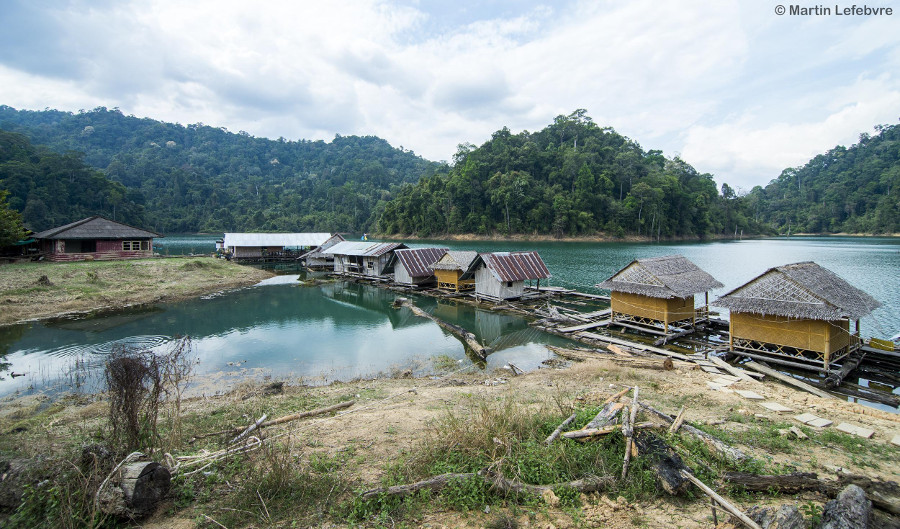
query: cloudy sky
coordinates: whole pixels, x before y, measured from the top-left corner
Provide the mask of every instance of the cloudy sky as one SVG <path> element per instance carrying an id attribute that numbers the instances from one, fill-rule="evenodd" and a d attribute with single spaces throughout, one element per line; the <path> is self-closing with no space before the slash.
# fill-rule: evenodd
<path id="1" fill-rule="evenodd" d="M 483 143 L 497 128 L 540 130 L 557 116 L 584 107 L 597 124 L 611 126 L 648 149 L 662 149 L 669 156 L 677 155 L 718 180 L 748 190 L 838 144 L 850 145 L 876 124 L 895 124 L 900 114 L 900 2 L 887 0 L 882 4 L 896 10 L 892 16 L 778 16 L 775 1 L 540 1 L 348 0 L 344 1 L 152 0 L 0 0 L 0 103 L 19 108 L 72 110 L 119 106 L 123 113 L 186 124 L 199 122 L 271 138 L 330 140 L 336 134 L 376 135 L 432 160 L 450 160 L 460 142 Z"/>

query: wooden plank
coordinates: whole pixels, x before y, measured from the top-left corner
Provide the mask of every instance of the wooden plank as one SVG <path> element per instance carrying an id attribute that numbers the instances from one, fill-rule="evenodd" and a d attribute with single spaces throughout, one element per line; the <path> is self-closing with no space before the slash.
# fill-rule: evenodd
<path id="1" fill-rule="evenodd" d="M 700 365 L 701 370 L 702 370 L 707 373 L 719 375 L 720 375 L 724 374 L 719 369 L 713 366 Z"/>
<path id="2" fill-rule="evenodd" d="M 900 446 L 900 435 L 896 435 L 891 439 L 891 443 L 897 446 Z"/>
<path id="3" fill-rule="evenodd" d="M 733 375 L 743 380 L 748 381 L 755 381 L 749 376 L 748 376 L 744 370 L 732 366 L 722 359 L 716 356 L 713 355 L 709 356 L 709 360 L 718 367 L 724 369 Z"/>
<path id="4" fill-rule="evenodd" d="M 760 364 L 751 361 L 743 365 L 756 371 L 777 379 L 781 381 L 818 396 L 827 399 L 838 399 L 838 398 L 824 391 L 803 382 L 793 377 L 781 373 Z"/>
<path id="5" fill-rule="evenodd" d="M 663 349 L 643 344 L 589 332 L 580 332 L 579 336 L 591 339 L 625 346 L 644 351 L 652 352 L 673 358 L 685 361 L 691 360 L 688 356 Z"/>
<path id="6" fill-rule="evenodd" d="M 805 413 L 794 417 L 794 419 L 806 425 L 821 428 L 832 424 L 832 421 L 827 419 L 821 418 L 809 413 Z"/>
<path id="7" fill-rule="evenodd" d="M 752 400 L 765 400 L 765 397 L 753 391 L 747 390 L 735 390 L 737 394 L 745 398 Z"/>
<path id="8" fill-rule="evenodd" d="M 614 321 L 609 324 L 612 325 L 628 328 L 642 332 L 664 336 L 669 336 L 664 331 L 660 330 L 652 329 L 648 327 L 639 326 L 625 323 L 620 321 Z"/>
<path id="9" fill-rule="evenodd" d="M 573 332 L 578 332 L 595 328 L 600 327 L 608 326 L 611 320 L 607 319 L 602 321 L 587 323 L 583 324 L 569 327 L 561 328 L 556 329 L 560 332 L 568 333 Z"/>
<path id="10" fill-rule="evenodd" d="M 793 409 L 776 402 L 764 402 L 760 404 L 765 408 L 778 413 L 785 413 L 793 411 Z"/>
<path id="11" fill-rule="evenodd" d="M 868 439 L 874 435 L 874 430 L 854 425 L 845 422 L 841 422 L 836 428 L 837 430 L 853 435 Z"/>

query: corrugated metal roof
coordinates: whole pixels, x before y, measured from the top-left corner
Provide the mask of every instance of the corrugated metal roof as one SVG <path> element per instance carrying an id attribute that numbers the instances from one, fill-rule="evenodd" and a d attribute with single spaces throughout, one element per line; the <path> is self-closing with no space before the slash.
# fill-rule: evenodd
<path id="1" fill-rule="evenodd" d="M 500 281 L 517 281 L 549 278 L 551 274 L 537 252 L 533 251 L 513 252 L 483 253 L 479 255 L 493 275 Z"/>
<path id="2" fill-rule="evenodd" d="M 313 247 L 321 245 L 332 236 L 330 233 L 224 233 L 224 247 Z"/>
<path id="3" fill-rule="evenodd" d="M 621 292 L 665 299 L 680 298 L 722 287 L 721 283 L 683 256 L 675 254 L 661 257 L 638 259 L 633 261 L 610 278 L 595 286 L 615 292 Z"/>
<path id="4" fill-rule="evenodd" d="M 734 312 L 747 312 L 765 315 L 776 315 L 794 318 L 804 318 L 820 320 L 836 320 L 846 317 L 857 320 L 880 306 L 879 302 L 832 272 L 813 262 L 801 262 L 772 268 L 748 282 L 717 299 L 712 305 L 727 308 Z"/>
<path id="5" fill-rule="evenodd" d="M 414 249 L 399 249 L 395 251 L 395 255 L 411 277 L 425 277 L 432 276 L 433 272 L 431 266 L 447 252 L 447 248 L 416 248 Z"/>
<path id="6" fill-rule="evenodd" d="M 406 248 L 405 244 L 399 243 L 384 243 L 372 242 L 350 241 L 345 241 L 337 244 L 323 251 L 324 254 L 362 256 L 368 256 L 375 257 L 380 256 L 392 250 Z"/>
<path id="7" fill-rule="evenodd" d="M 93 216 L 84 219 L 35 234 L 33 238 L 39 239 L 139 239 L 164 237 L 160 234 L 137 228 L 98 216 Z"/>

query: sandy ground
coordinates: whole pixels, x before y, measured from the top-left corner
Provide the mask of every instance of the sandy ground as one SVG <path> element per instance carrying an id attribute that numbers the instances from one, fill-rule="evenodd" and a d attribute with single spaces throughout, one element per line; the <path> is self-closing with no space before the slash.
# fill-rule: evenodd
<path id="1" fill-rule="evenodd" d="M 731 389 L 750 389 L 766 397 L 766 402 L 776 402 L 796 410 L 780 416 L 735 393 L 710 390 L 705 383 L 715 377 L 696 369 L 683 367 L 667 371 L 626 368 L 606 360 L 590 361 L 559 369 L 542 369 L 516 377 L 500 373 L 459 373 L 447 376 L 416 379 L 384 379 L 335 384 L 321 388 L 288 388 L 288 395 L 292 391 L 315 391 L 327 395 L 374 395 L 359 398 L 353 407 L 334 416 L 292 423 L 266 431 L 269 437 L 289 441 L 296 456 L 307 457 L 314 453 L 334 454 L 353 448 L 356 460 L 365 462 L 352 470 L 365 482 L 376 488 L 385 464 L 395 459 L 397 454 L 420 442 L 427 427 L 451 413 L 464 416 L 483 402 L 502 402 L 505 398 L 533 408 L 596 404 L 626 385 L 638 384 L 642 400 L 674 416 L 685 401 L 687 420 L 693 423 L 714 423 L 734 414 L 755 416 L 758 420 L 797 423 L 790 417 L 806 411 L 834 421 L 834 425 L 844 422 L 871 428 L 876 432 L 872 440 L 859 442 L 887 443 L 900 432 L 900 416 L 841 401 L 829 400 L 803 393 L 773 381 L 736 383 Z M 577 521 L 564 511 L 552 508 L 536 517 L 519 516 L 519 527 L 565 528 L 578 526 L 622 528 L 629 527 L 667 527 L 696 528 L 713 526 L 707 502 L 660 499 L 650 504 L 630 505 L 622 499 L 593 494 L 582 497 L 581 521 Z M 900 481 L 900 465 L 895 461 L 879 461 L 879 469 L 857 465 L 852 456 L 835 447 L 810 445 L 810 449 L 790 454 L 770 453 L 753 446 L 737 446 L 754 457 L 793 466 L 799 471 L 817 472 L 820 478 L 830 477 L 837 469 L 887 480 Z M 445 512 L 430 513 L 420 522 L 423 527 L 482 527 L 494 520 L 497 514 Z M 227 396 L 191 401 L 190 408 L 206 409 L 245 399 L 248 390 L 240 389 Z M 178 517 L 153 519 L 144 527 L 190 527 L 187 520 Z M 826 498 L 810 493 L 798 497 L 764 500 L 768 503 L 822 501 Z M 734 431 L 750 427 L 745 423 L 727 422 L 721 427 Z M 735 501 L 744 510 L 751 505 Z M 284 395 L 265 398 L 288 398 Z"/>

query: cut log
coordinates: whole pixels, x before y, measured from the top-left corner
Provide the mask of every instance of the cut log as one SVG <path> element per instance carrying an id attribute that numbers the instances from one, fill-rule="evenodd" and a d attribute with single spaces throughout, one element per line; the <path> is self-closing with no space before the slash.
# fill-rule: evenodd
<path id="1" fill-rule="evenodd" d="M 871 506 L 863 489 L 855 485 L 848 485 L 838 494 L 837 498 L 826 503 L 822 515 L 822 523 L 818 529 L 868 529 L 871 512 Z"/>
<path id="2" fill-rule="evenodd" d="M 367 500 L 383 495 L 403 497 L 420 490 L 429 489 L 433 491 L 439 490 L 446 486 L 449 482 L 456 480 L 466 480 L 479 475 L 476 473 L 448 473 L 437 475 L 411 484 L 372 489 L 367 491 L 362 494 L 362 499 Z"/>
<path id="3" fill-rule="evenodd" d="M 785 504 L 777 508 L 772 507 L 754 506 L 747 510 L 747 515 L 764 529 L 808 529 L 809 525 L 796 505 Z"/>
<path id="4" fill-rule="evenodd" d="M 685 406 L 682 406 L 679 412 L 672 423 L 668 431 L 669 434 L 673 434 L 676 433 L 683 423 L 685 411 L 686 410 Z"/>
<path id="5" fill-rule="evenodd" d="M 228 444 L 233 444 L 242 439 L 248 435 L 262 424 L 267 418 L 267 414 L 263 414 L 255 423 L 247 427 L 242 431 L 234 438 Z"/>
<path id="6" fill-rule="evenodd" d="M 654 468 L 658 483 L 668 493 L 672 495 L 678 495 L 685 490 L 689 481 L 681 475 L 681 471 L 687 469 L 682 460 L 672 447 L 666 444 L 664 440 L 651 432 L 641 431 L 636 434 L 634 439 L 643 458 L 648 458 Z"/>
<path id="7" fill-rule="evenodd" d="M 569 439 L 587 439 L 595 437 L 600 437 L 621 430 L 620 425 L 608 425 L 604 427 L 593 429 L 584 429 L 567 432 L 562 434 L 562 437 Z M 634 430 L 643 429 L 650 429 L 659 427 L 656 423 L 650 422 L 642 422 L 634 425 Z"/>
<path id="8" fill-rule="evenodd" d="M 626 440 L 626 446 L 623 461 L 623 465 L 621 479 L 624 480 L 627 475 L 628 466 L 631 458 L 634 438 L 634 423 L 636 419 L 639 387 L 635 385 L 632 401 L 630 413 L 629 417 L 623 429 Z"/>
<path id="9" fill-rule="evenodd" d="M 608 402 L 593 419 L 582 428 L 584 430 L 598 429 L 613 423 L 617 421 L 618 416 L 624 407 L 624 404 L 616 402 Z"/>
<path id="10" fill-rule="evenodd" d="M 552 444 L 555 439 L 559 437 L 560 433 L 570 424 L 575 420 L 577 414 L 573 413 L 556 428 L 545 440 L 545 444 L 548 446 Z"/>
<path id="11" fill-rule="evenodd" d="M 842 381 L 859 366 L 866 355 L 866 352 L 861 350 L 857 350 L 844 359 L 841 369 L 839 371 L 830 373 L 825 380 L 825 386 L 829 388 L 834 388 L 841 385 Z"/>
<path id="12" fill-rule="evenodd" d="M 679 431 L 701 441 L 712 451 L 720 455 L 732 463 L 741 463 L 751 459 L 740 450 L 731 446 L 724 442 L 688 424 L 683 424 Z M 668 424 L 672 424 L 675 420 L 668 415 L 660 411 L 645 403 L 640 402 L 639 405 Z"/>
<path id="13" fill-rule="evenodd" d="M 741 487 L 750 492 L 761 492 L 776 491 L 780 493 L 789 494 L 810 490 L 822 490 L 824 482 L 818 479 L 816 474 L 803 472 L 780 475 L 757 475 L 740 472 L 725 472 L 721 479 L 723 483 Z"/>
<path id="14" fill-rule="evenodd" d="M 823 398 L 830 399 L 836 399 L 838 398 L 824 391 L 814 387 L 788 375 L 785 375 L 764 365 L 750 361 L 743 365 L 756 371 L 772 377 L 803 390 Z"/>
<path id="15" fill-rule="evenodd" d="M 155 462 L 141 461 L 124 465 L 118 469 L 108 485 L 99 492 L 98 501 L 102 512 L 115 516 L 136 519 L 142 518 L 153 513 L 170 488 L 171 474 L 167 468 Z"/>
<path id="16" fill-rule="evenodd" d="M 734 367 L 719 357 L 711 354 L 707 359 L 718 367 L 725 370 L 744 381 L 755 382 L 755 380 L 748 375 L 745 370 Z"/>

